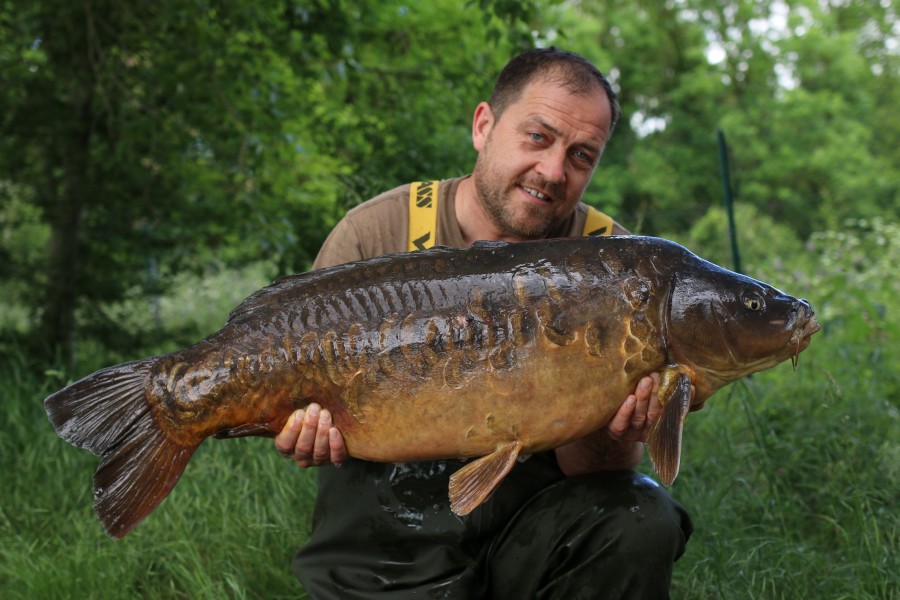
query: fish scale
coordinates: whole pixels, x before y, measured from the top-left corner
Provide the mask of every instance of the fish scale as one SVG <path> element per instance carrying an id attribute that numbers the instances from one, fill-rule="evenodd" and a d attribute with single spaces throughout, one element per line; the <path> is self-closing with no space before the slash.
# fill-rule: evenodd
<path id="1" fill-rule="evenodd" d="M 641 377 L 659 371 L 661 417 L 650 433 L 649 452 L 662 482 L 669 485 L 678 473 L 683 419 L 719 388 L 740 377 L 796 357 L 819 327 L 809 305 L 762 283 L 706 262 L 677 244 L 657 238 L 613 236 L 510 244 L 484 241 L 466 250 L 443 248 L 391 255 L 285 278 L 251 295 L 231 314 L 224 328 L 183 351 L 103 369 L 47 397 L 47 415 L 62 437 L 103 457 L 94 478 L 96 511 L 110 536 L 121 538 L 158 505 L 176 483 L 196 447 L 208 437 L 275 436 L 295 410 L 315 401 L 330 411 L 351 456 L 365 460 L 397 462 L 447 458 L 476 458 L 450 477 L 451 509 L 462 516 L 476 509 L 502 481 L 520 455 L 563 446 L 606 426 Z"/>

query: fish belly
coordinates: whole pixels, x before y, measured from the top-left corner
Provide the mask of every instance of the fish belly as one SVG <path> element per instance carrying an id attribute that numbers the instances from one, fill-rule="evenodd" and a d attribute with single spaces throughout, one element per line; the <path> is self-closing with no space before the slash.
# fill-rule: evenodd
<path id="1" fill-rule="evenodd" d="M 526 452 L 542 451 L 573 441 L 607 424 L 633 387 L 619 361 L 608 356 L 603 359 L 591 357 L 580 343 L 560 347 L 543 340 L 528 352 L 522 352 L 518 362 L 504 370 L 493 369 L 489 361 L 474 362 L 460 374 L 451 357 L 438 363 L 431 378 L 398 377 L 344 394 L 333 410 L 338 428 L 342 431 L 350 454 L 358 458 L 388 462 L 482 456 L 494 451 L 498 445 L 512 441 L 520 441 Z"/>

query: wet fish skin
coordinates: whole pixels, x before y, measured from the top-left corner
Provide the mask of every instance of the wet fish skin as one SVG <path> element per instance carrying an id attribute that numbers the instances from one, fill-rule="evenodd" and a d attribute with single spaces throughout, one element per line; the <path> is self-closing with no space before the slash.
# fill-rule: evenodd
<path id="1" fill-rule="evenodd" d="M 650 455 L 663 482 L 670 483 L 677 474 L 683 420 L 690 408 L 692 385 L 697 406 L 726 383 L 791 358 L 803 350 L 818 327 L 809 304 L 752 279 L 722 269 L 665 240 L 632 236 L 515 243 L 483 242 L 467 250 L 441 248 L 362 261 L 284 279 L 252 295 L 233 312 L 224 328 L 183 351 L 104 369 L 46 398 L 48 416 L 63 439 L 103 456 L 95 478 L 95 508 L 109 535 L 121 538 L 154 508 L 175 484 L 195 448 L 207 437 L 274 436 L 294 410 L 315 401 L 330 409 L 352 457 L 393 462 L 479 456 L 451 478 L 452 510 L 465 515 L 484 500 L 514 465 L 517 455 L 561 446 L 605 426 L 641 377 L 655 370 L 663 374 L 660 393 L 663 415 L 650 437 Z"/>

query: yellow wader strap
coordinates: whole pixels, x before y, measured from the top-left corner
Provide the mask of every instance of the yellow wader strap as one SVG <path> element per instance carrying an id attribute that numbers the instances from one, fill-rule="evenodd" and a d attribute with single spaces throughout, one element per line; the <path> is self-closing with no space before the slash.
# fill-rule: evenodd
<path id="1" fill-rule="evenodd" d="M 437 223 L 437 212 L 439 181 L 415 182 L 410 187 L 408 251 L 413 251 L 431 248 L 435 243 Z M 604 213 L 588 205 L 583 236 L 600 236 L 613 234 L 613 219 Z"/>
<path id="2" fill-rule="evenodd" d="M 437 223 L 437 210 L 439 181 L 413 183 L 410 188 L 409 211 L 409 226 L 408 251 L 422 250 L 433 247 L 435 243 Z"/>
<path id="3" fill-rule="evenodd" d="M 613 219 L 604 213 L 588 205 L 587 214 L 582 236 L 601 236 L 613 234 Z"/>

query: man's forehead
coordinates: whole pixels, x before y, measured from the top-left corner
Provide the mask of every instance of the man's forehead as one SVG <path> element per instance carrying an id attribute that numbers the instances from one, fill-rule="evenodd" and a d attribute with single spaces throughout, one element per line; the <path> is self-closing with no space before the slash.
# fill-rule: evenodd
<path id="1" fill-rule="evenodd" d="M 582 106 L 594 106 L 589 112 L 596 112 L 598 120 L 608 121 L 611 117 L 610 101 L 605 91 L 598 82 L 594 83 L 589 87 L 576 90 L 565 84 L 559 77 L 537 76 L 524 87 L 520 94 L 510 106 L 518 106 L 527 110 L 531 105 L 549 102 L 553 105 L 561 106 L 578 104 Z"/>
<path id="2" fill-rule="evenodd" d="M 543 126 L 553 133 L 558 133 L 563 129 L 574 128 L 595 134 L 601 144 L 607 139 L 611 117 L 611 112 L 608 101 L 602 89 L 598 85 L 597 93 L 581 94 L 571 92 L 562 88 L 550 85 L 527 87 L 516 103 L 512 107 L 520 124 L 534 124 Z"/>

